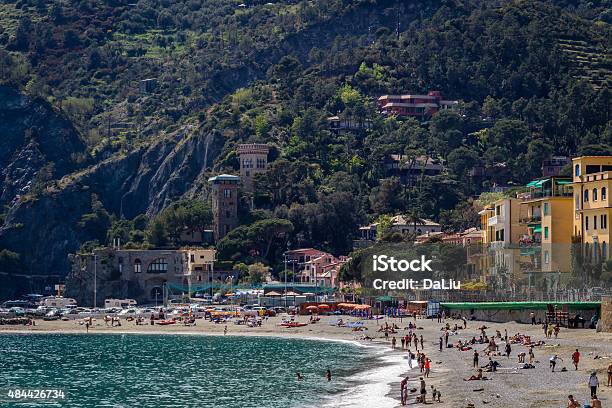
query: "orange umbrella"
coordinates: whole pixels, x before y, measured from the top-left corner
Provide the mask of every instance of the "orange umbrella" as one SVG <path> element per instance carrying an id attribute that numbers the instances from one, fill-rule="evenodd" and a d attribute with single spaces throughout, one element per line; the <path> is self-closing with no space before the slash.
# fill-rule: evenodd
<path id="1" fill-rule="evenodd" d="M 318 307 L 314 305 L 310 305 L 312 306 L 307 306 L 305 309 L 309 311 L 318 311 Z"/>
<path id="2" fill-rule="evenodd" d="M 371 306 L 366 304 L 362 304 L 360 305 L 356 305 L 354 308 L 354 309 L 359 310 L 366 310 L 371 308 Z"/>
<path id="3" fill-rule="evenodd" d="M 356 307 L 357 306 L 356 304 L 348 303 L 341 303 L 337 305 L 339 308 L 348 309 L 352 309 Z"/>
<path id="4" fill-rule="evenodd" d="M 318 305 L 318 308 L 321 309 L 329 309 L 330 307 L 329 305 L 325 304 L 322 304 Z"/>

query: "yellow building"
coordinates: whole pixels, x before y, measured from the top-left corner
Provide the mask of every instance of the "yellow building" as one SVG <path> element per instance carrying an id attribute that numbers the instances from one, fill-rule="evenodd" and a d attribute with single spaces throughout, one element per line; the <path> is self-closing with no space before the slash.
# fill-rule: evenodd
<path id="1" fill-rule="evenodd" d="M 483 246 L 489 250 L 489 256 L 482 260 L 481 266 L 484 276 L 483 280 L 492 285 L 506 285 L 518 282 L 521 278 L 519 243 L 521 237 L 527 233 L 527 228 L 520 223 L 521 200 L 516 198 L 505 198 L 497 201 L 480 212 L 483 234 Z"/>
<path id="2" fill-rule="evenodd" d="M 216 250 L 210 249 L 191 248 L 183 250 L 183 254 L 185 258 L 187 269 L 186 274 L 189 278 L 190 282 L 196 284 L 203 282 L 208 282 L 210 281 L 214 271 L 214 265 L 216 254 Z"/>
<path id="3" fill-rule="evenodd" d="M 521 239 L 522 255 L 531 257 L 531 262 L 527 262 L 529 273 L 546 272 L 569 272 L 571 268 L 571 261 L 570 246 L 572 242 L 572 182 L 570 177 L 551 177 L 532 181 L 527 185 L 529 192 L 523 196 L 524 200 L 521 204 L 524 216 L 521 220 L 521 224 L 527 226 L 527 235 Z"/>
<path id="4" fill-rule="evenodd" d="M 573 233 L 585 246 L 586 252 L 592 259 L 602 258 L 606 259 L 610 258 L 610 247 L 611 238 L 609 222 L 612 216 L 612 209 L 610 203 L 610 189 L 612 185 L 612 156 L 585 156 L 572 159 L 574 202 Z"/>

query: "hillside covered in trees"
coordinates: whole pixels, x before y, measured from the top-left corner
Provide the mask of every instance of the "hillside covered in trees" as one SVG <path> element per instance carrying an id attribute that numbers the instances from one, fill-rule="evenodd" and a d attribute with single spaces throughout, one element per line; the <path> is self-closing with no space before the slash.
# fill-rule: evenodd
<path id="1" fill-rule="evenodd" d="M 69 254 L 93 239 L 104 244 L 118 236 L 133 246 L 180 245 L 180 229 L 201 228 L 210 220 L 207 177 L 220 173 L 235 173 L 239 166 L 234 147 L 241 142 L 262 142 L 271 145 L 270 170 L 257 180 L 257 194 L 243 197 L 240 226 L 217 245 L 222 258 L 250 263 L 261 261 L 278 268 L 286 246 L 314 246 L 339 254 L 348 254 L 358 226 L 385 214 L 405 214 L 415 218 L 433 218 L 450 230 L 472 226 L 477 220 L 473 200 L 496 185 L 519 186 L 540 175 L 542 160 L 554 155 L 610 154 L 612 143 L 610 112 L 611 1 L 505 1 L 447 0 L 443 1 L 337 0 L 250 2 L 219 0 L 97 0 L 4 0 L 0 2 L 0 80 L 5 89 L 22 92 L 19 103 L 0 105 L 0 137 L 18 141 L 0 146 L 1 180 L 0 272 L 13 275 L 66 274 Z M 424 122 L 380 115 L 375 102 L 383 94 L 422 93 L 435 89 L 460 102 L 457 112 L 441 112 Z M 391 155 L 404 155 L 409 161 L 424 156 L 444 164 L 442 173 L 405 183 L 389 174 L 383 163 Z M 37 152 L 36 146 L 49 143 L 50 130 L 48 125 L 27 119 L 43 111 L 79 135 L 61 160 Z M 344 128 L 334 128 L 329 118 L 334 115 Z M 27 114 L 15 113 L 30 106 L 38 107 Z M 18 178 L 20 189 L 9 188 Z M 21 179 L 14 169 L 24 169 Z"/>

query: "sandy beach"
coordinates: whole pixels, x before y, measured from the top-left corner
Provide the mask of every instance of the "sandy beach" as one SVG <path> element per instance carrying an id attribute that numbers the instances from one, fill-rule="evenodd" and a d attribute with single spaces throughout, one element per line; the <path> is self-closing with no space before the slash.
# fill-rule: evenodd
<path id="1" fill-rule="evenodd" d="M 442 325 L 436 321 L 418 319 L 417 335 L 423 335 L 425 352 L 432 361 L 430 378 L 426 379 L 428 391 L 433 384 L 442 394 L 441 402 L 432 402 L 428 393 L 428 404 L 440 407 L 464 408 L 471 404 L 475 407 L 510 407 L 540 408 L 566 407 L 567 394 L 573 394 L 582 406 L 591 394 L 586 382 L 591 372 L 596 371 L 601 385 L 598 394 L 604 407 L 611 406 L 612 396 L 612 387 L 607 387 L 607 368 L 612 362 L 612 333 L 597 333 L 593 330 L 562 328 L 558 338 L 545 339 L 542 327 L 515 323 L 498 323 L 469 321 L 467 329 L 461 330 L 459 335 L 449 337 L 449 344 L 479 336 L 479 327 L 485 324 L 487 335 L 494 335 L 496 330 L 507 330 L 509 336 L 519 333 L 530 335 L 534 341 L 545 340 L 547 345 L 534 348 L 536 369 L 520 369 L 517 354 L 528 350 L 525 346 L 513 345 L 510 358 L 499 356 L 494 358 L 501 364 L 497 372 L 485 373 L 489 380 L 483 381 L 462 381 L 475 373 L 472 367 L 472 350 L 462 352 L 455 348 L 439 350 L 438 342 Z M 366 332 L 355 332 L 348 328 L 329 325 L 337 320 L 337 316 L 323 316 L 319 322 L 302 327 L 288 328 L 278 326 L 282 318 L 276 317 L 266 319 L 261 327 L 250 328 L 243 325 L 227 324 L 227 335 L 248 336 L 279 336 L 291 338 L 310 338 L 324 340 L 357 341 L 380 349 L 391 350 L 391 343 L 378 330 L 381 323 L 396 323 L 402 330 L 388 338 L 397 337 L 397 352 L 385 354 L 397 357 L 392 360 L 403 365 L 405 374 L 411 378 L 409 388 L 418 388 L 419 368 L 410 370 L 406 357 L 408 352 L 401 350 L 400 336 L 407 334 L 408 318 L 365 321 Z M 122 320 L 120 327 L 108 327 L 99 319 L 89 330 L 90 335 L 101 333 L 126 333 L 224 335 L 226 324 L 217 324 L 199 319 L 196 326 L 187 327 L 180 324 L 165 326 L 137 325 L 133 322 Z M 0 326 L 0 333 L 75 333 L 86 334 L 86 328 L 75 321 L 47 321 L 37 320 L 35 326 Z M 389 373 L 388 382 L 391 386 L 388 396 L 395 398 L 399 407 L 399 383 L 398 370 L 395 366 Z M 554 353 L 563 359 L 553 374 L 550 370 L 548 360 Z M 579 370 L 575 371 L 570 356 L 577 347 L 581 354 Z M 474 348 L 480 352 L 480 365 L 485 364 L 488 359 L 484 354 L 485 345 L 476 344 Z M 461 327 L 462 321 L 447 320 L 452 326 L 456 323 Z M 308 317 L 300 316 L 297 321 L 308 322 Z M 374 340 L 361 340 L 365 333 Z M 410 396 L 408 405 L 414 405 L 414 397 Z M 503 343 L 496 340 L 503 351 Z M 563 367 L 567 368 L 567 372 L 560 372 Z"/>

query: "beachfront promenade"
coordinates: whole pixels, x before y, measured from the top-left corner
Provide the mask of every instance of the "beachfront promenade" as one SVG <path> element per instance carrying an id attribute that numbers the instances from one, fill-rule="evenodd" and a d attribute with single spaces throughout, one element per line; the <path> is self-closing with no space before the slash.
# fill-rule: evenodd
<path id="1" fill-rule="evenodd" d="M 597 333 L 593 330 L 574 329 L 570 330 L 562 328 L 557 338 L 546 339 L 540 325 L 533 326 L 525 324 L 467 321 L 467 329 L 460 330 L 458 335 L 449 336 L 449 344 L 456 343 L 459 339 L 466 341 L 481 335 L 480 327 L 485 324 L 487 336 L 494 336 L 497 329 L 503 334 L 506 329 L 509 337 L 519 333 L 531 336 L 533 343 L 544 339 L 545 345 L 534 347 L 535 369 L 519 369 L 523 364 L 518 362 L 518 353 L 529 351 L 525 346 L 513 343 L 510 358 L 503 356 L 494 357 L 501 365 L 496 372 L 483 373 L 490 379 L 485 381 L 463 381 L 475 373 L 472 362 L 474 349 L 460 352 L 457 348 L 445 348 L 439 352 L 439 338 L 443 336 L 442 325 L 436 321 L 418 319 L 416 334 L 424 337 L 424 351 L 431 360 L 431 374 L 426 380 L 428 392 L 427 401 L 431 406 L 454 408 L 465 408 L 471 404 L 475 407 L 514 407 L 537 408 L 566 407 L 568 394 L 573 394 L 582 406 L 591 395 L 587 382 L 592 371 L 597 371 L 601 386 L 597 393 L 604 407 L 612 405 L 612 387 L 607 387 L 607 368 L 612 362 L 612 333 Z M 390 350 L 393 336 L 397 339 L 395 352 L 389 351 L 404 368 L 405 374 L 411 377 L 407 389 L 416 388 L 417 392 L 409 395 L 408 406 L 413 405 L 419 387 L 418 379 L 421 375 L 418 368 L 410 370 L 406 359 L 407 351 L 402 351 L 400 338 L 409 332 L 404 329 L 412 319 L 367 320 L 364 325 L 368 330 L 356 332 L 347 327 L 333 326 L 329 323 L 337 321 L 337 316 L 323 316 L 319 322 L 301 327 L 287 328 L 278 326 L 282 318 L 276 317 L 265 320 L 262 326 L 251 328 L 243 325 L 227 324 L 217 324 L 198 319 L 196 327 L 187 327 L 177 324 L 169 326 L 136 325 L 123 319 L 120 327 L 107 327 L 102 320 L 97 322 L 89 329 L 89 334 L 102 333 L 193 333 L 222 335 L 227 326 L 227 335 L 270 335 L 287 337 L 356 340 Z M 37 321 L 35 326 L 0 326 L 0 333 L 13 332 L 41 332 L 86 333 L 86 328 L 73 321 Z M 391 396 L 399 401 L 401 378 L 390 374 Z M 390 334 L 387 341 L 378 328 L 385 323 L 398 325 L 400 329 L 397 334 Z M 480 353 L 480 365 L 485 365 L 489 358 L 483 353 L 486 344 L 477 344 L 473 347 Z M 577 347 L 581 356 L 578 372 L 573 368 L 571 356 Z M 442 392 L 441 402 L 431 402 L 431 384 Z M 549 358 L 555 354 L 562 358 L 553 374 L 549 367 Z M 446 319 L 451 327 L 464 325 L 461 321 Z M 503 340 L 495 339 L 502 354 L 505 344 Z M 308 323 L 308 316 L 299 316 L 296 320 Z M 372 340 L 360 340 L 364 335 L 375 338 Z M 342 316 L 345 322 L 358 320 Z M 568 368 L 566 372 L 560 371 L 564 367 Z M 411 348 L 415 353 L 414 343 Z"/>

